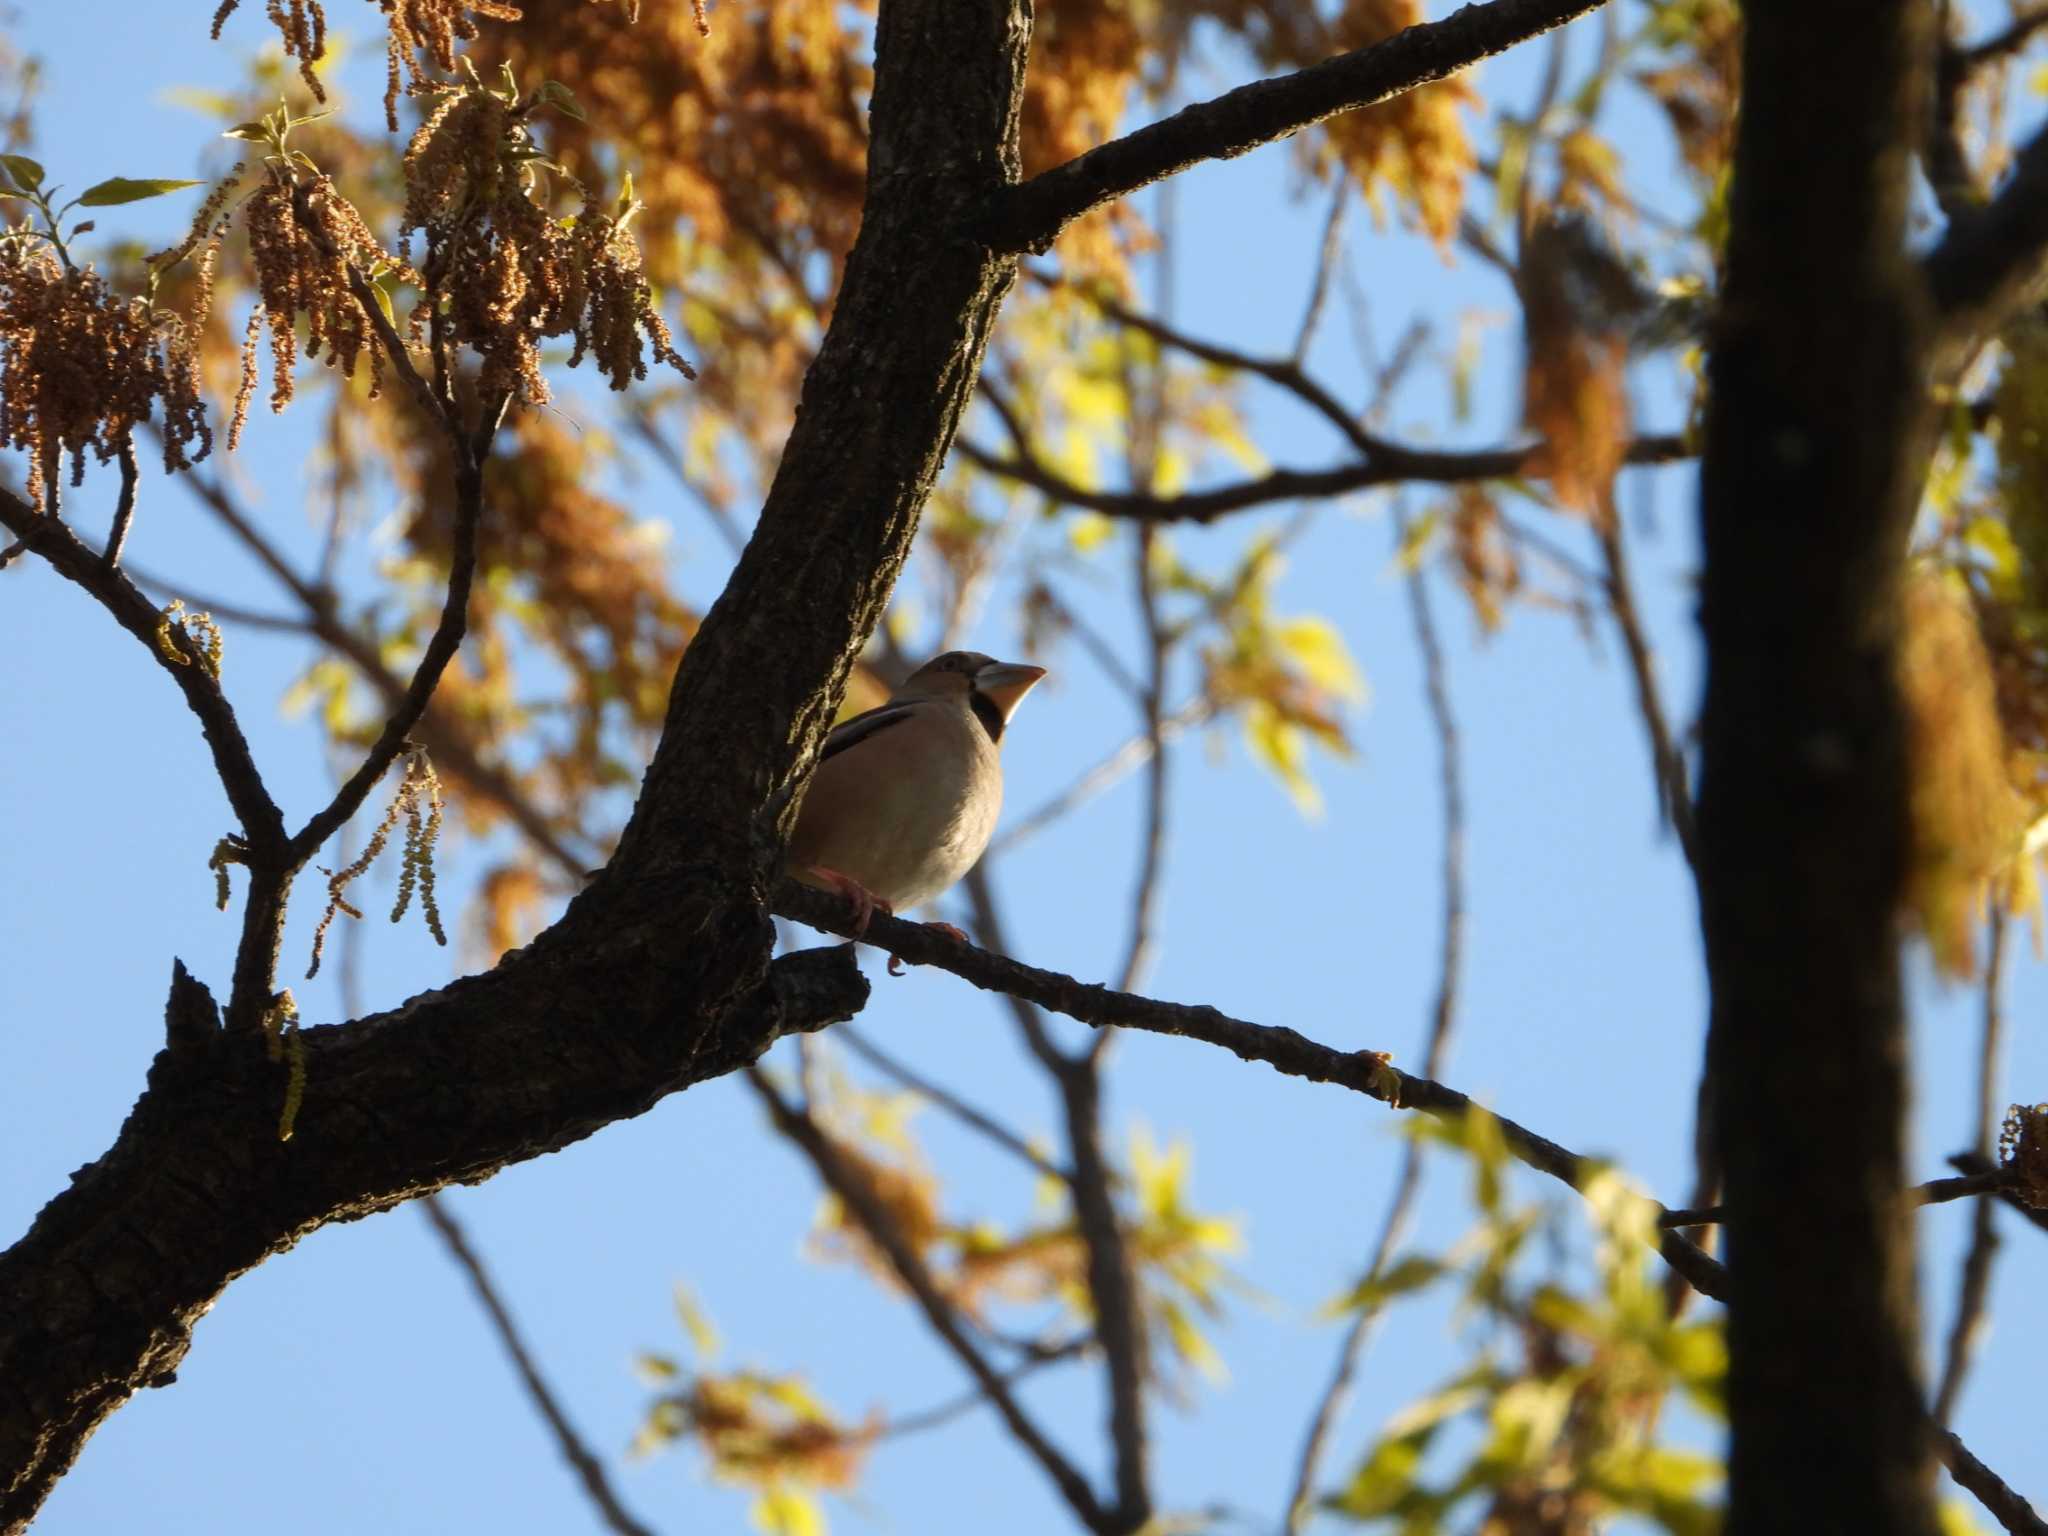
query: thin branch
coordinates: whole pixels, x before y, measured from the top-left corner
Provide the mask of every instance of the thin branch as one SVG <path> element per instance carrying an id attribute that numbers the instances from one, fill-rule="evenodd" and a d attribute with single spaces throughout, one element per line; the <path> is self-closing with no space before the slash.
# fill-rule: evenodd
<path id="1" fill-rule="evenodd" d="M 105 566 L 110 570 L 118 566 L 131 526 L 136 503 L 139 475 L 132 439 L 125 437 L 118 444 L 117 455 L 120 478 L 120 489 L 103 558 Z"/>
<path id="2" fill-rule="evenodd" d="M 0 489 L 0 524 L 15 535 L 20 545 L 44 558 L 55 570 L 94 597 L 125 630 L 135 637 L 178 686 L 201 726 L 226 796 L 256 857 L 269 860 L 281 854 L 287 841 L 282 813 L 267 790 L 246 739 L 217 677 L 181 648 L 175 657 L 167 653 L 159 636 L 163 614 L 121 571 L 108 567 L 101 555 L 84 544 L 64 523 L 39 512 L 11 493 Z"/>
<path id="3" fill-rule="evenodd" d="M 876 1433 L 876 1439 L 896 1439 L 923 1433 L 951 1422 L 989 1403 L 989 1396 L 977 1386 L 931 1408 L 889 1419 Z M 1078 1356 L 1087 1347 L 1086 1340 L 1077 1340 L 1055 1349 L 1033 1354 L 1001 1374 L 1000 1379 L 1006 1387 L 1011 1387 L 1046 1367 Z"/>
<path id="4" fill-rule="evenodd" d="M 1981 1195 L 2010 1196 L 2015 1188 L 2010 1176 L 2004 1169 L 1994 1168 L 1951 1177 L 1930 1180 L 1903 1191 L 1907 1204 L 1915 1207 L 1949 1202 Z M 1674 1229 L 1718 1224 L 1726 1220 L 1725 1207 L 1712 1207 L 1667 1209 L 1659 1217 L 1660 1225 Z"/>
<path id="5" fill-rule="evenodd" d="M 1411 622 L 1423 663 L 1425 695 L 1438 743 L 1443 834 L 1439 983 L 1421 1058 L 1422 1076 L 1434 1078 L 1441 1073 L 1455 1016 L 1463 955 L 1465 811 L 1459 732 L 1449 693 L 1446 664 L 1422 568 L 1416 567 L 1407 578 Z M 1313 1511 L 1314 1484 L 1328 1439 L 1346 1403 L 1372 1333 L 1385 1308 L 1381 1305 L 1359 1307 L 1345 1333 L 1332 1373 L 1308 1426 L 1285 1508 L 1284 1531 L 1294 1536 L 1304 1529 Z M 1368 1284 L 1382 1275 L 1407 1230 L 1420 1189 L 1424 1142 L 1411 1138 L 1405 1144 L 1394 1189 L 1362 1278 Z M 1397 508 L 1394 520 L 1397 550 L 1408 537 L 1408 518 Z"/>
<path id="6" fill-rule="evenodd" d="M 1599 0 L 1493 0 L 1465 7 L 1444 20 L 1411 26 L 1389 39 L 1284 76 L 1257 82 L 1188 108 L 994 195 L 971 225 L 972 234 L 998 252 L 1046 251 L 1063 228 L 1081 215 L 1200 162 L 1233 157 L 1291 135 L 1326 117 L 1383 101 L 1421 85 L 1440 80 L 1594 9 Z"/>
<path id="7" fill-rule="evenodd" d="M 25 540 L 17 539 L 0 549 L 0 570 L 4 570 L 30 549 Z"/>
<path id="8" fill-rule="evenodd" d="M 1093 1531 L 1106 1531 L 1105 1512 L 1084 1478 L 1025 1413 L 1008 1384 L 967 1335 L 954 1308 L 914 1247 L 909 1244 L 869 1184 L 852 1168 L 817 1122 L 805 1111 L 786 1100 L 757 1066 L 748 1066 L 742 1075 L 764 1106 L 777 1130 L 807 1156 L 823 1181 L 877 1245 L 934 1330 L 972 1376 L 1013 1437 L 1043 1469 L 1077 1517 Z"/>
<path id="9" fill-rule="evenodd" d="M 388 670 L 375 644 L 340 621 L 332 591 L 299 575 L 255 525 L 221 480 L 188 473 L 183 482 L 242 544 L 306 608 L 307 626 L 324 644 L 348 661 L 382 698 L 387 710 L 396 710 L 406 697 L 406 683 Z M 503 769 L 486 762 L 459 722 L 430 712 L 415 732 L 427 743 L 439 766 L 503 811 L 531 844 L 548 856 L 565 875 L 579 880 L 592 864 L 592 858 L 569 847 Z"/>
<path id="10" fill-rule="evenodd" d="M 2024 49 L 2037 33 L 2048 27 L 2048 6 L 2037 6 L 2031 10 L 2018 15 L 2004 30 L 1961 51 L 1967 68 L 1974 69 L 1989 65 Z"/>
<path id="11" fill-rule="evenodd" d="M 1151 1520 L 1145 1392 L 1148 1344 L 1130 1252 L 1112 1191 L 1113 1178 L 1101 1145 L 1101 1062 L 1092 1052 L 1061 1063 L 1057 1076 L 1067 1120 L 1075 1177 L 1071 1185 L 1074 1211 L 1086 1254 L 1086 1277 L 1095 1318 L 1095 1335 L 1104 1352 L 1110 1399 L 1109 1423 L 1117 1498 L 1110 1528 L 1131 1534 L 1143 1530 Z"/>
<path id="12" fill-rule="evenodd" d="M 2048 1233 L 2048 1210 L 2037 1209 L 2027 1204 L 2016 1189 L 2001 1186 L 1994 1191 L 1997 1199 L 2039 1229 Z M 1998 1172 L 1998 1165 L 1989 1157 L 1973 1152 L 1951 1155 L 1946 1161 L 1966 1176 L 1981 1177 Z"/>
<path id="13" fill-rule="evenodd" d="M 1013 823 L 993 841 L 987 853 L 992 857 L 1009 851 L 1114 785 L 1148 761 L 1154 749 L 1149 735 L 1142 732 L 1126 740 L 1065 789 Z M 1161 720 L 1160 741 L 1169 743 L 1187 731 L 1203 725 L 1214 715 L 1214 705 L 1200 696 Z"/>
<path id="14" fill-rule="evenodd" d="M 1140 984 L 1152 959 L 1166 841 L 1169 755 L 1163 733 L 1162 699 L 1166 665 L 1167 641 L 1158 609 L 1152 571 L 1153 527 L 1140 526 L 1136 543 L 1135 575 L 1147 654 L 1147 677 L 1140 696 L 1143 729 L 1150 751 L 1147 766 L 1143 827 L 1138 876 L 1133 889 L 1130 934 L 1124 961 L 1119 971 L 1119 990 L 1130 991 Z M 1098 1036 L 1097 1048 L 1109 1037 Z"/>
<path id="15" fill-rule="evenodd" d="M 728 508 L 691 475 L 681 455 L 661 433 L 648 412 L 634 411 L 628 417 L 635 435 L 676 482 L 702 506 L 732 553 L 736 556 L 745 548 L 746 538 Z"/>
<path id="16" fill-rule="evenodd" d="M 1262 1062 L 1283 1074 L 1341 1086 L 1389 1105 L 1455 1121 L 1477 1108 L 1467 1096 L 1436 1081 L 1401 1072 L 1380 1052 L 1336 1050 L 1287 1028 L 1239 1020 L 1206 1005 L 1177 1004 L 1126 993 L 1025 964 L 956 939 L 938 929 L 876 913 L 861 940 L 913 963 L 945 969 L 978 987 L 1065 1015 L 1096 1028 L 1116 1026 L 1196 1040 L 1225 1049 L 1245 1060 Z M 1528 1165 L 1578 1189 L 1605 1166 L 1574 1153 L 1504 1117 L 1494 1116 L 1509 1152 Z M 835 894 L 785 880 L 774 892 L 772 910 L 825 932 L 850 936 L 855 921 L 851 904 Z"/>
<path id="17" fill-rule="evenodd" d="M 1635 602 L 1621 520 L 1610 496 L 1596 529 L 1604 565 L 1604 586 L 1611 616 L 1622 637 L 1652 757 L 1652 767 L 1662 814 L 1675 832 L 1688 865 L 1697 867 L 1697 844 L 1692 799 L 1685 762 L 1670 729 L 1662 701 L 1646 631 Z"/>
<path id="18" fill-rule="evenodd" d="M 1369 460 L 1322 470 L 1277 469 L 1238 484 L 1164 497 L 1095 490 L 1072 482 L 1033 456 L 1000 456 L 962 437 L 955 447 L 977 467 L 1033 487 L 1062 503 L 1112 516 L 1157 523 L 1207 523 L 1234 512 L 1285 501 L 1328 498 L 1360 490 L 1406 482 L 1457 484 L 1514 477 L 1522 474 L 1540 452 L 1537 446 L 1477 451 L 1431 451 L 1406 449 Z M 1695 451 L 1676 435 L 1639 438 L 1630 444 L 1625 457 L 1628 464 L 1664 464 L 1693 456 Z"/>
<path id="19" fill-rule="evenodd" d="M 1343 249 L 1342 234 L 1343 218 L 1348 205 L 1351 184 L 1348 177 L 1339 177 L 1321 238 L 1317 263 L 1290 359 L 1298 368 L 1303 364 L 1327 303 L 1332 277 Z"/>
<path id="20" fill-rule="evenodd" d="M 1971 1493 L 1987 1511 L 2013 1536 L 2048 1536 L 2048 1527 L 2029 1502 L 1974 1456 L 1959 1438 L 1945 1428 L 1939 1428 L 1934 1435 L 1936 1452 L 1956 1483 Z"/>
<path id="21" fill-rule="evenodd" d="M 459 445 L 455 473 L 455 510 L 450 575 L 442 613 L 404 695 L 359 766 L 326 807 L 314 815 L 292 839 L 291 850 L 296 862 L 303 863 L 357 810 L 402 751 L 460 645 L 467 626 L 468 601 L 475 573 L 478 529 L 484 508 L 483 470 L 493 436 L 510 397 L 502 393 L 484 406 L 482 424 L 473 438 L 453 431 Z"/>
<path id="22" fill-rule="evenodd" d="M 620 1536 L 653 1536 L 652 1529 L 636 1519 L 624 1508 L 610 1482 L 601 1460 L 588 1448 L 535 1363 L 485 1267 L 458 1221 L 437 1194 L 428 1194 L 420 1203 L 424 1214 L 467 1277 L 534 1406 L 542 1416 L 604 1524 Z"/>
<path id="23" fill-rule="evenodd" d="M 1289 1029 L 1238 1020 L 1208 1006 L 1178 1004 L 1127 994 L 1026 965 L 951 938 L 934 928 L 877 913 L 871 919 L 862 940 L 915 964 L 937 966 L 979 987 L 1061 1012 L 1093 1027 L 1119 1026 L 1202 1041 L 1289 1075 L 1337 1085 L 1390 1105 L 1454 1122 L 1472 1114 L 1489 1114 L 1511 1156 L 1580 1191 L 1606 1167 L 1472 1102 L 1467 1096 L 1430 1078 L 1402 1073 L 1378 1053 L 1338 1051 Z M 1937 1435 L 1940 1453 L 1952 1472 L 2009 1530 L 2039 1536 L 2048 1533 L 2017 1496 L 1945 1430 Z M 1659 1207 L 1659 1256 L 1704 1296 L 1726 1300 L 1728 1269 L 1670 1228 L 1699 1213 L 1669 1212 Z M 826 932 L 850 935 L 854 921 L 853 905 L 834 894 L 787 881 L 775 892 L 773 910 Z M 1982 1176 L 1932 1182 L 1915 1191 L 1925 1199 L 1948 1199 L 1992 1187 Z"/>
<path id="24" fill-rule="evenodd" d="M 1961 1269 L 1956 1313 L 1951 1326 L 1932 1414 L 1937 1425 L 1952 1424 L 1961 1391 L 1982 1331 L 1992 1269 L 1999 1242 L 1996 1226 L 1996 1202 L 1980 1199 L 1972 1210 L 1972 1234 Z M 1975 1152 L 1988 1160 L 1993 1155 L 1997 1123 L 2003 1027 L 2002 993 L 2008 956 L 2008 919 L 1995 905 L 1989 921 L 1989 940 L 1984 985 L 1976 1112 Z"/>
<path id="25" fill-rule="evenodd" d="M 878 1070 L 929 1101 L 1030 1165 L 1035 1171 L 1071 1185 L 1073 1172 L 1042 1153 L 1023 1138 L 966 1100 L 920 1074 L 867 1039 L 865 1035 L 851 1025 L 845 1025 L 833 1037 Z"/>

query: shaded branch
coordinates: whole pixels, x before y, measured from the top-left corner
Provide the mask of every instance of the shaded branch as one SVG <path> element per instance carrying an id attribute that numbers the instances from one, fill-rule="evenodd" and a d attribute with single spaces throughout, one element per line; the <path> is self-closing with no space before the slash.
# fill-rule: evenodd
<path id="1" fill-rule="evenodd" d="M 1387 452 L 1365 461 L 1323 470 L 1278 469 L 1235 485 L 1163 496 L 1093 490 L 1071 481 L 1040 460 L 1020 453 L 1004 458 L 963 437 L 956 448 L 977 467 L 1033 487 L 1060 502 L 1112 516 L 1153 523 L 1208 522 L 1234 512 L 1285 501 L 1327 498 L 1360 490 L 1406 482 L 1457 484 L 1513 477 L 1524 473 L 1540 451 L 1539 446 L 1477 451 L 1433 451 L 1409 449 Z M 1677 435 L 1637 438 L 1625 452 L 1628 464 L 1663 464 L 1692 456 L 1693 451 Z"/>
<path id="2" fill-rule="evenodd" d="M 2034 1510 L 2030 1502 L 2016 1492 L 1973 1454 L 1955 1434 L 1943 1428 L 1934 1433 L 1936 1453 L 1957 1484 L 1971 1493 L 1987 1511 L 2013 1536 L 2048 1536 L 2048 1525 Z"/>
<path id="3" fill-rule="evenodd" d="M 1190 107 L 993 195 L 966 227 L 974 237 L 1001 252 L 1044 251 L 1074 218 L 1203 161 L 1236 157 L 1341 112 L 1368 106 L 1453 74 L 1595 9 L 1600 0 L 1492 0 L 1463 8 L 1443 20 L 1415 25 L 1384 41 L 1286 75 L 1250 84 Z"/>
<path id="4" fill-rule="evenodd" d="M 523 1385 L 604 1524 L 619 1536 L 653 1536 L 653 1532 L 623 1508 L 600 1460 L 585 1444 L 538 1368 L 479 1256 L 470 1244 L 463 1228 L 437 1195 L 427 1195 L 420 1204 L 424 1214 L 464 1272 Z"/>
<path id="5" fill-rule="evenodd" d="M 1602 516 L 1595 523 L 1604 566 L 1603 583 L 1611 616 L 1621 636 L 1649 744 L 1660 809 L 1674 832 L 1689 866 L 1697 866 L 1698 853 L 1692 799 L 1685 760 L 1671 731 L 1662 701 L 1646 629 L 1636 606 L 1625 541 L 1618 512 L 1610 495 Z"/>
<path id="6" fill-rule="evenodd" d="M 1935 379 L 1948 380 L 1959 374 L 1980 346 L 2029 303 L 2039 298 L 2048 272 L 2048 129 L 2042 130 L 2019 151 L 2006 184 L 1987 206 L 1957 211 L 1945 236 L 1922 261 L 1922 269 L 1938 312 L 1939 330 L 1933 354 Z"/>
<path id="7" fill-rule="evenodd" d="M 1999 1241 L 1996 1229 L 1996 1204 L 1982 1199 L 1973 1207 L 1971 1238 L 1961 1268 L 1957 1303 L 1931 1413 L 1936 1423 L 1946 1427 L 1952 1420 L 1982 1327 L 1993 1264 Z M 1983 987 L 1982 1027 L 1977 1088 L 1975 1153 L 1988 1161 L 1993 1155 L 1998 1124 L 1999 1070 L 2003 1030 L 2002 990 L 2008 955 L 2008 918 L 1994 905 L 1989 921 L 1989 943 Z"/>
<path id="8" fill-rule="evenodd" d="M 1070 1184 L 1074 1177 L 1073 1173 L 1036 1149 L 1026 1140 L 972 1104 L 920 1074 L 868 1040 L 862 1031 L 847 1023 L 833 1037 L 889 1077 L 924 1098 L 1030 1165 L 1037 1172 Z"/>
<path id="9" fill-rule="evenodd" d="M 265 857 L 281 855 L 287 840 L 282 813 L 266 788 L 252 752 L 217 677 L 181 649 L 182 662 L 166 654 L 158 637 L 163 613 L 123 574 L 82 542 L 66 524 L 39 511 L 10 492 L 0 488 L 0 525 L 15 535 L 21 547 L 42 557 L 60 574 L 92 595 L 120 626 L 138 640 L 178 686 L 202 730 L 225 793 L 252 850 Z"/>
<path id="10" fill-rule="evenodd" d="M 750 1067 L 744 1077 L 763 1105 L 776 1129 L 808 1157 L 824 1184 L 851 1213 L 885 1257 L 926 1318 L 928 1324 L 971 1375 L 1010 1433 L 1047 1475 L 1073 1512 L 1092 1531 L 1108 1531 L 1105 1513 L 1085 1479 L 1025 1413 L 1007 1383 L 968 1336 L 952 1304 L 866 1179 L 848 1162 L 810 1113 L 785 1099 L 759 1069 Z"/>
<path id="11" fill-rule="evenodd" d="M 447 593 L 437 626 L 422 654 L 405 693 L 361 763 L 324 809 L 314 815 L 291 841 L 294 862 L 303 863 L 355 812 L 407 745 L 411 731 L 424 714 L 439 681 L 458 650 L 467 626 L 468 601 L 476 566 L 478 528 L 483 513 L 483 470 L 498 423 L 510 400 L 503 393 L 484 407 L 483 423 L 472 439 L 451 431 L 457 442 L 453 543 Z"/>

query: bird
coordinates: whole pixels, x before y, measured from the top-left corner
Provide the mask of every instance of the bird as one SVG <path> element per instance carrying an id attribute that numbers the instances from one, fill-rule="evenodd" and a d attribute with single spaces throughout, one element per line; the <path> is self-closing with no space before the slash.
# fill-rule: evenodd
<path id="1" fill-rule="evenodd" d="M 945 651 L 916 670 L 885 704 L 841 722 L 829 733 L 797 814 L 786 857 L 786 871 L 803 883 L 839 892 L 855 904 L 854 939 L 863 936 L 875 910 L 890 914 L 931 901 L 958 881 L 983 854 L 998 818 L 1002 798 L 1001 741 L 1022 697 L 1048 674 L 1042 666 L 998 661 L 980 652 Z M 967 937 L 949 924 L 934 924 L 964 942 Z"/>

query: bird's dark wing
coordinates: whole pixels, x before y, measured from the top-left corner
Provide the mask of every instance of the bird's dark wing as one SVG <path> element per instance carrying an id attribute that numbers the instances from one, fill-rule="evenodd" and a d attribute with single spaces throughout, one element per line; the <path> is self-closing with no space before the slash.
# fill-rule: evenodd
<path id="1" fill-rule="evenodd" d="M 902 702 L 891 702 L 853 717 L 836 726 L 829 734 L 821 752 L 821 762 L 909 718 L 913 705 Z"/>

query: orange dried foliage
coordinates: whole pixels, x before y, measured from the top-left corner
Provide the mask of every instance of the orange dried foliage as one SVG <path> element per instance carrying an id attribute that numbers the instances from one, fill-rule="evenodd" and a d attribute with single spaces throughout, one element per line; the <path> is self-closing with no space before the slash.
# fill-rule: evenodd
<path id="1" fill-rule="evenodd" d="M 1448 510 L 1449 556 L 1458 582 L 1486 633 L 1499 629 L 1506 605 L 1522 588 L 1522 571 L 1518 554 L 1503 533 L 1498 507 L 1491 496 L 1478 487 L 1460 487 Z"/>
<path id="2" fill-rule="evenodd" d="M 2023 810 L 2008 778 L 2006 745 L 1993 670 L 1967 595 L 1936 574 L 1913 577 L 1904 594 L 1898 673 L 1905 711 L 1912 842 L 1906 901 L 1943 971 L 1965 979 L 1976 972 L 1973 934 L 1990 882 L 2017 853 Z"/>
<path id="3" fill-rule="evenodd" d="M 1524 236 L 1518 286 L 1523 309 L 1525 350 L 1524 422 L 1544 440 L 1530 473 L 1549 478 L 1560 501 L 1590 518 L 1607 518 L 1613 480 L 1624 462 L 1630 437 L 1630 413 L 1626 387 L 1627 341 L 1625 328 L 1635 296 L 1625 273 L 1578 219 L 1542 218 Z"/>
<path id="4" fill-rule="evenodd" d="M 1478 104 L 1478 94 L 1460 77 L 1422 86 L 1388 101 L 1331 118 L 1323 127 L 1330 146 L 1368 195 L 1378 186 L 1389 187 L 1412 208 L 1417 224 L 1442 248 L 1453 238 L 1463 205 L 1463 186 L 1476 158 L 1460 113 Z M 1424 20 L 1419 0 L 1348 0 L 1332 31 L 1335 50 L 1349 51 L 1380 42 Z"/>

